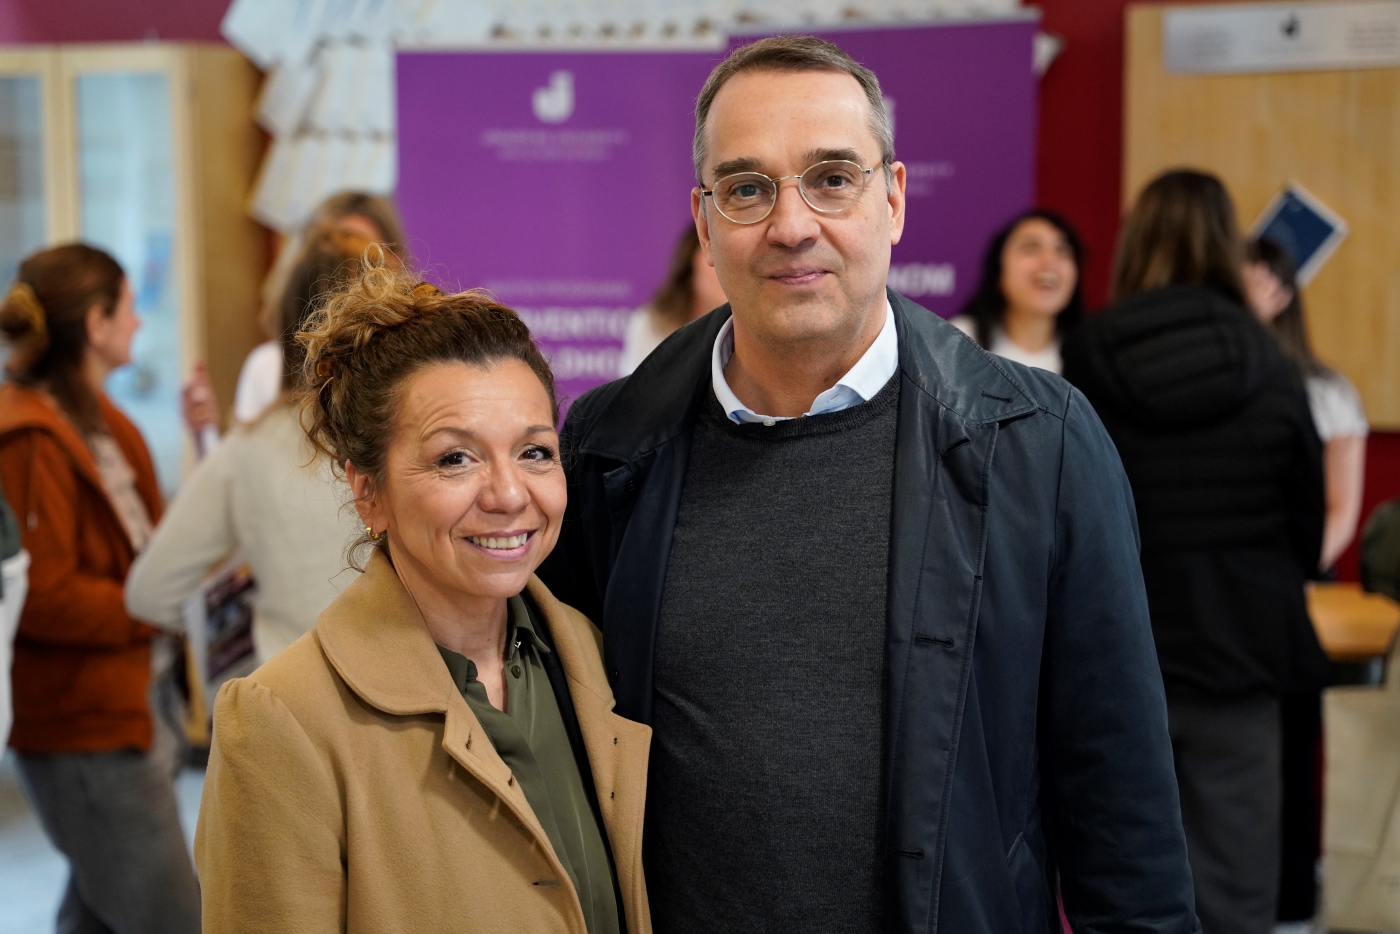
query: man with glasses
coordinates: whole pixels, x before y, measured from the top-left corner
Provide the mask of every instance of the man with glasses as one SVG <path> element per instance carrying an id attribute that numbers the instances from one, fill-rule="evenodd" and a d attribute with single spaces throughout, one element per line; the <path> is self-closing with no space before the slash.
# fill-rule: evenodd
<path id="1" fill-rule="evenodd" d="M 775 37 L 738 49 L 714 70 L 697 100 L 692 207 L 698 234 L 731 303 L 675 333 L 627 378 L 590 392 L 574 405 L 564 431 L 571 495 L 560 544 L 543 572 L 556 594 L 599 621 L 619 714 L 653 726 L 644 856 L 655 928 L 658 933 L 941 931 L 962 934 L 1057 930 L 1056 889 L 1077 932 L 1194 932 L 1196 925 L 1159 677 L 1140 576 L 1132 498 L 1114 450 L 1087 403 L 1057 377 L 991 357 L 932 314 L 886 288 L 891 248 L 904 226 L 905 182 L 876 77 L 832 44 L 809 37 Z"/>

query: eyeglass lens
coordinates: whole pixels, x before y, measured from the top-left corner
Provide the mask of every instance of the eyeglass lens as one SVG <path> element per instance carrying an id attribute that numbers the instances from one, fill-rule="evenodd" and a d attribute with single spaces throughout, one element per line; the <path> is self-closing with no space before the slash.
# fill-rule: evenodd
<path id="1" fill-rule="evenodd" d="M 799 177 L 799 188 L 802 197 L 812 209 L 825 213 L 835 213 L 846 210 L 862 195 L 868 175 L 858 164 L 846 161 L 828 161 L 811 166 Z M 718 179 L 713 196 L 715 205 L 726 217 L 738 223 L 754 223 L 766 217 L 774 205 L 778 188 L 773 179 L 759 173 L 741 173 Z"/>

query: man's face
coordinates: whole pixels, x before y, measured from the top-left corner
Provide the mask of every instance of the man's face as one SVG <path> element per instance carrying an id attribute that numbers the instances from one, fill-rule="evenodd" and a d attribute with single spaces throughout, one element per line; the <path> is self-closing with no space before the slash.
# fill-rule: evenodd
<path id="1" fill-rule="evenodd" d="M 707 152 L 701 180 L 707 190 L 723 175 L 752 170 L 773 177 L 798 175 L 817 162 L 843 158 L 874 169 L 863 195 L 852 208 L 835 215 L 817 213 L 801 198 L 795 178 L 781 182 L 773 212 L 761 222 L 741 226 L 724 217 L 695 189 L 692 204 L 701 243 L 732 305 L 737 326 L 769 346 L 808 341 L 855 340 L 870 328 L 871 316 L 878 314 L 883 322 L 884 297 L 891 247 L 901 237 L 904 215 L 904 166 L 894 163 L 894 184 L 888 187 L 880 163 L 880 146 L 870 128 L 870 106 L 855 78 L 836 71 L 754 72 L 733 76 L 717 93 L 706 121 Z"/>

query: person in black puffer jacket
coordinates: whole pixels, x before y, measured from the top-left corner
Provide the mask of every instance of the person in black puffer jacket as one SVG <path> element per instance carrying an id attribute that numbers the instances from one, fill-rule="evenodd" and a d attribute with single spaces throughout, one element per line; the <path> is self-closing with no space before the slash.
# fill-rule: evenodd
<path id="1" fill-rule="evenodd" d="M 1088 396 L 1119 450 L 1135 496 L 1149 608 L 1168 700 L 1169 723 L 1199 913 L 1206 934 L 1250 934 L 1271 931 L 1278 885 L 1280 841 L 1280 697 L 1287 692 L 1321 685 L 1328 667 L 1307 614 L 1304 585 L 1319 565 L 1325 509 L 1321 443 L 1313 426 L 1301 374 L 1242 303 L 1242 249 L 1229 196 L 1215 177 L 1190 170 L 1159 175 L 1143 192 L 1121 231 L 1114 271 L 1116 303 L 1072 334 L 1064 347 L 1064 375 Z"/>

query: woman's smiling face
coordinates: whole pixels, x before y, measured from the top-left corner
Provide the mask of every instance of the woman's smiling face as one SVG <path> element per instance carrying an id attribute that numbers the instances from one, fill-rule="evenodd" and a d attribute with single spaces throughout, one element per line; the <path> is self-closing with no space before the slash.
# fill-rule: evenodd
<path id="1" fill-rule="evenodd" d="M 451 361 L 429 364 L 408 377 L 400 388 L 396 424 L 386 455 L 381 482 L 373 485 L 364 475 L 352 473 L 351 480 L 362 519 L 377 533 L 387 530 L 394 565 L 412 593 L 426 587 L 445 597 L 496 600 L 517 595 L 556 543 L 567 497 L 550 397 L 537 375 L 522 361 L 507 358 L 484 368 Z"/>

